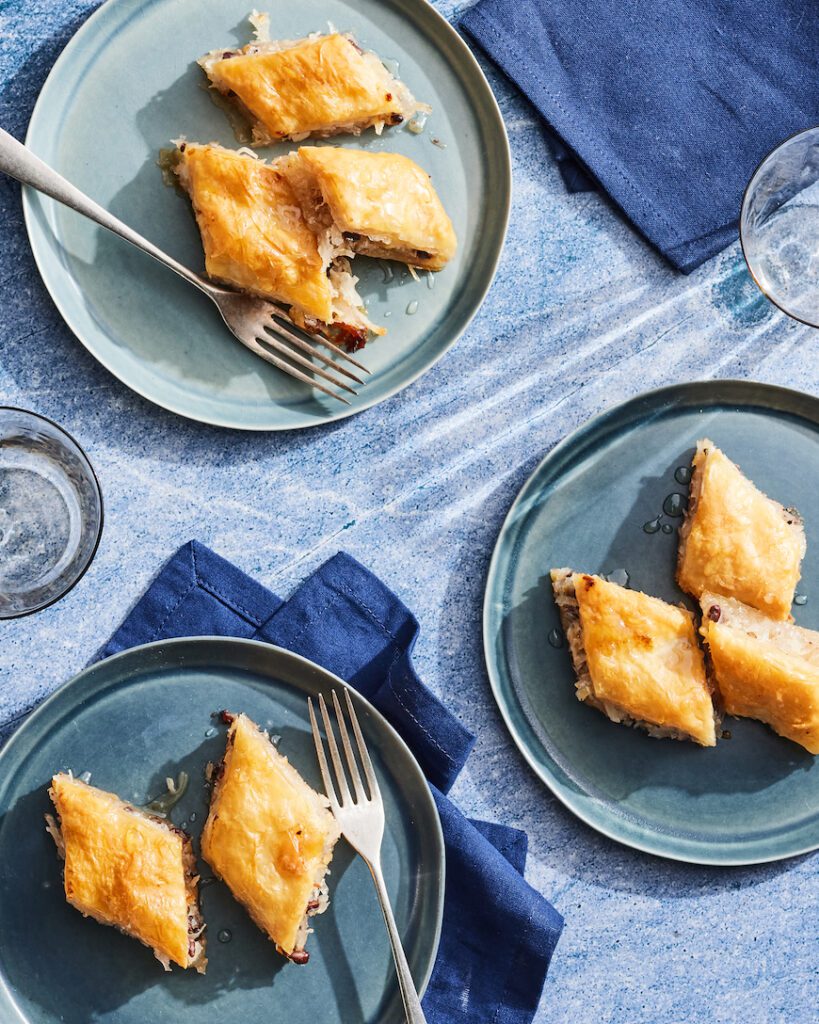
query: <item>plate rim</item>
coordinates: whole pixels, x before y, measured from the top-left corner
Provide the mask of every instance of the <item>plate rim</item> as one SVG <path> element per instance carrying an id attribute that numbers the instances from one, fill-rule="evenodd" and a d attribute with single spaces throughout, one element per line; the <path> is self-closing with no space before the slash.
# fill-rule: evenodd
<path id="1" fill-rule="evenodd" d="M 442 345 L 404 378 L 382 394 L 350 408 L 338 403 L 339 409 L 323 409 L 323 415 L 312 417 L 301 412 L 297 422 L 286 424 L 237 423 L 227 416 L 180 409 L 175 402 L 152 397 L 146 388 L 127 382 L 112 364 L 112 360 L 105 358 L 83 339 L 81 326 L 75 324 L 57 288 L 52 288 L 47 268 L 48 241 L 60 241 L 48 227 L 38 237 L 33 204 L 36 197 L 41 197 L 46 206 L 56 202 L 26 185 L 22 186 L 22 207 L 27 237 L 39 275 L 62 320 L 87 352 L 126 388 L 152 404 L 185 419 L 218 428 L 261 433 L 308 429 L 344 420 L 384 402 L 409 387 L 430 370 L 449 352 L 470 326 L 494 283 L 507 238 L 512 206 L 513 175 L 511 149 L 504 119 L 496 97 L 473 51 L 451 23 L 427 0 L 401 0 L 401 4 L 412 3 L 434 22 L 439 34 L 457 50 L 485 94 L 486 110 L 497 133 L 501 163 L 502 204 L 500 208 L 502 223 L 495 255 L 489 267 L 485 285 L 466 307 L 463 323 Z M 138 0 L 106 0 L 85 19 L 58 55 L 39 91 L 25 134 L 25 143 L 36 155 L 37 149 L 32 145 L 37 134 L 49 128 L 41 122 L 47 119 L 48 93 L 55 89 L 58 77 L 91 32 L 122 4 L 138 3 Z M 265 407 L 275 411 L 282 404 L 269 399 Z"/>
<path id="2" fill-rule="evenodd" d="M 312 660 L 280 646 L 253 639 L 210 634 L 201 636 L 187 636 L 158 640 L 128 648 L 87 666 L 60 685 L 29 713 L 0 748 L 0 777 L 4 776 L 9 757 L 27 737 L 32 725 L 48 717 L 51 707 L 69 689 L 76 686 L 103 667 L 132 659 L 137 663 L 135 675 L 139 675 L 138 664 L 152 652 L 176 648 L 206 648 L 214 644 L 230 647 L 255 649 L 268 658 L 284 660 L 318 675 L 326 685 L 340 687 L 349 693 L 354 703 L 362 705 L 387 733 L 391 740 L 407 759 L 425 796 L 434 826 L 433 838 L 440 867 L 436 896 L 435 931 L 429 953 L 423 966 L 421 981 L 418 987 L 419 998 L 424 995 L 437 961 L 443 924 L 446 878 L 446 851 L 440 815 L 424 772 L 408 745 L 389 721 L 363 694 L 340 677 Z M 13 997 L 13 991 L 6 983 L 7 979 L 0 977 L 0 986 Z M 14 775 L 4 780 L 3 790 L 9 786 Z M 19 1008 L 12 998 L 11 1005 L 19 1014 Z"/>
<path id="3" fill-rule="evenodd" d="M 501 574 L 505 546 L 530 489 L 543 470 L 573 449 L 581 449 L 591 437 L 611 427 L 618 417 L 628 417 L 632 421 L 641 404 L 647 404 L 655 408 L 665 401 L 682 398 L 696 388 L 697 400 L 686 404 L 703 407 L 736 402 L 739 407 L 762 408 L 779 411 L 812 422 L 819 434 L 819 397 L 791 388 L 771 383 L 735 378 L 714 378 L 666 385 L 640 392 L 595 414 L 566 435 L 543 456 L 519 488 L 498 532 L 486 575 L 482 613 L 482 634 L 484 661 L 493 697 L 508 732 L 523 757 L 536 776 L 572 814 L 590 828 L 623 846 L 668 860 L 695 865 L 729 868 L 772 863 L 797 857 L 819 849 L 819 839 L 807 846 L 760 856 L 718 855 L 719 846 L 698 840 L 698 850 L 687 853 L 667 849 L 662 841 L 652 842 L 651 837 L 662 837 L 661 833 L 647 831 L 642 838 L 628 836 L 576 805 L 551 771 L 539 761 L 513 719 L 494 652 L 490 626 L 495 595 L 502 592 L 505 581 Z M 742 396 L 749 391 L 761 392 L 772 401 L 765 405 L 753 400 L 742 401 Z M 547 750 L 539 746 L 545 762 L 554 763 Z M 807 414 L 805 408 L 813 409 L 813 420 Z M 798 413 L 793 412 L 794 405 L 801 407 Z"/>

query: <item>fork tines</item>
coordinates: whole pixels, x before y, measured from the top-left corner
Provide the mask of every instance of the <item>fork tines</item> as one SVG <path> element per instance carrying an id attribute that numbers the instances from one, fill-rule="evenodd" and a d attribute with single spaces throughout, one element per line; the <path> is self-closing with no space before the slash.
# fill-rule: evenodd
<path id="1" fill-rule="evenodd" d="M 347 381 L 363 386 L 364 380 L 341 364 L 342 359 L 365 374 L 372 372 L 328 338 L 303 331 L 296 327 L 283 311 L 277 309 L 272 311 L 256 337 L 254 351 L 294 377 L 307 383 L 328 395 L 349 404 L 346 398 L 324 386 L 314 378 L 317 377 L 352 395 L 358 393 Z M 303 352 L 316 359 L 340 376 L 336 376 L 304 356 Z M 277 354 L 267 354 L 263 346 L 267 346 Z M 333 355 L 327 355 L 321 348 L 327 349 Z"/>
<path id="2" fill-rule="evenodd" d="M 380 792 L 372 764 L 349 693 L 344 690 L 347 711 L 354 735 L 369 794 L 365 790 L 358 764 L 351 742 L 343 710 L 336 692 L 332 690 L 332 699 L 342 744 L 346 757 L 347 769 L 355 794 L 355 799 L 351 796 L 347 775 L 339 751 L 333 727 L 324 696 L 319 694 L 318 701 L 337 784 L 333 783 L 311 697 L 308 701 L 312 731 L 325 791 L 333 809 L 352 804 L 359 804 L 380 799 Z"/>

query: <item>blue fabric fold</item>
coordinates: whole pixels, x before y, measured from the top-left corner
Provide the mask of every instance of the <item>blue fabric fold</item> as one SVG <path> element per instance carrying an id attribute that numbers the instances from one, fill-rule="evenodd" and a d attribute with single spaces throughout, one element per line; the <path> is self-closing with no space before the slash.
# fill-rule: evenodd
<path id="1" fill-rule="evenodd" d="M 527 847 L 526 834 L 505 825 L 468 820 L 446 796 L 474 744 L 474 735 L 420 682 L 410 658 L 419 630 L 416 618 L 384 584 L 349 555 L 339 553 L 314 572 L 285 602 L 209 549 L 194 541 L 182 547 L 167 563 L 96 659 L 142 643 L 185 635 L 217 635 L 247 637 L 277 644 L 311 659 L 350 682 L 387 717 L 409 745 L 427 775 L 440 814 L 446 846 L 447 872 L 443 929 L 439 953 L 423 1005 L 429 1024 L 529 1024 L 536 1012 L 549 964 L 564 923 L 562 917 L 523 877 Z"/>
<path id="2" fill-rule="evenodd" d="M 563 144 L 553 142 L 553 153 L 570 190 L 586 190 L 595 179 L 643 235 L 681 271 L 689 272 L 736 239 L 742 192 L 761 158 L 789 135 L 819 123 L 819 100 L 815 56 L 819 42 L 819 6 L 794 0 L 672 0 L 659 6 L 654 0 L 630 0 L 626 5 L 600 0 L 480 0 L 459 23 L 533 103 Z"/>

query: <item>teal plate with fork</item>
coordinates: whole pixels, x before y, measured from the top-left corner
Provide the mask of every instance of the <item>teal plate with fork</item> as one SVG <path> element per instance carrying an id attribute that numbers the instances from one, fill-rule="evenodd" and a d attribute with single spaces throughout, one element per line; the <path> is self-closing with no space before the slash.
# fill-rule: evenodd
<path id="1" fill-rule="evenodd" d="M 778 387 L 743 381 L 709 381 L 669 387 L 637 397 L 594 418 L 551 451 L 522 488 L 501 530 L 490 566 L 484 604 L 484 648 L 493 692 L 512 736 L 532 768 L 570 810 L 601 833 L 640 850 L 687 862 L 729 866 L 776 860 L 819 848 L 819 761 L 801 747 L 778 736 L 758 721 L 725 718 L 722 728 L 730 734 L 713 749 L 651 736 L 612 722 L 574 698 L 574 675 L 551 591 L 550 568 L 565 567 L 598 574 L 674 603 L 692 604 L 674 583 L 678 530 L 687 499 L 686 473 L 698 438 L 709 437 L 770 497 L 801 512 L 805 521 L 807 552 L 793 613 L 798 625 L 819 630 L 819 594 L 812 589 L 819 576 L 819 398 Z"/>
<path id="2" fill-rule="evenodd" d="M 389 331 L 356 355 L 373 373 L 348 406 L 295 381 L 242 348 L 226 329 L 209 300 L 164 267 L 76 213 L 31 190 L 24 190 L 26 222 L 35 259 L 54 302 L 79 340 L 111 372 L 137 393 L 176 413 L 214 425 L 252 430 L 301 428 L 337 420 L 388 398 L 427 371 L 465 331 L 492 282 L 507 227 L 511 187 L 509 147 L 501 114 L 478 63 L 456 31 L 424 0 L 271 0 L 263 8 L 270 13 L 272 38 L 295 39 L 332 26 L 353 32 L 361 44 L 388 60 L 416 97 L 434 108 L 421 135 L 404 126 L 329 140 L 334 145 L 398 152 L 412 158 L 428 172 L 453 222 L 459 242 L 457 255 L 443 271 L 414 279 L 402 265 L 357 257 L 352 266 L 372 320 Z M 55 64 L 35 106 L 26 142 L 39 157 L 107 209 L 191 270 L 202 270 L 202 244 L 187 200 L 165 185 L 157 163 L 159 152 L 178 137 L 239 147 L 226 117 L 211 100 L 197 58 L 214 48 L 239 46 L 251 40 L 250 0 L 108 0 L 81 27 Z M 296 147 L 291 142 L 256 151 L 271 158 Z"/>
<path id="3" fill-rule="evenodd" d="M 220 882 L 211 880 L 201 890 L 208 937 L 208 967 L 205 976 L 175 968 L 168 974 L 141 943 L 84 917 L 64 901 L 59 859 L 42 817 L 51 809 L 47 791 L 51 775 L 61 770 L 91 773 L 91 783 L 141 805 L 166 790 L 165 779 L 186 771 L 190 781 L 184 796 L 170 812 L 171 821 L 192 833 L 196 852 L 209 798 L 203 770 L 223 754 L 226 730 L 211 714 L 221 708 L 244 712 L 269 731 L 280 749 L 313 788 L 323 792 L 309 721 L 307 699 L 347 685 L 317 665 L 283 649 L 245 639 L 188 638 L 145 645 L 109 658 L 66 683 L 34 712 L 0 752 L 0 1019 L 25 1024 L 143 1024 L 147 1021 L 182 1024 L 236 1024 L 280 1019 L 299 1024 L 398 1024 L 405 1020 L 388 939 L 372 880 L 363 861 L 341 839 L 330 867 L 330 909 L 315 919 L 307 947 L 311 961 L 303 967 L 284 960 Z M 445 869 L 443 838 L 435 804 L 420 767 L 396 732 L 366 700 L 350 691 L 384 799 L 386 822 L 382 859 L 388 890 L 416 986 L 423 992 L 435 961 L 442 919 Z"/>

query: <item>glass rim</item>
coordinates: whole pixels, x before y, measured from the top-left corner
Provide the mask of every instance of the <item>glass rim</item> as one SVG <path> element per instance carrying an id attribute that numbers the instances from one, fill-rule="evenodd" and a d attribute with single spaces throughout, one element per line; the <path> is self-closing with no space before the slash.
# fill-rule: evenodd
<path id="1" fill-rule="evenodd" d="M 755 284 L 764 297 L 783 313 L 795 321 L 809 327 L 819 328 L 819 316 L 816 323 L 789 310 L 761 283 L 755 271 L 746 249 L 743 225 L 744 216 L 749 200 L 752 188 L 761 170 L 778 151 L 800 137 L 819 132 L 819 124 L 794 132 L 772 147 L 757 163 L 744 189 L 740 206 L 738 226 L 738 233 L 741 250 L 747 268 Z"/>
<path id="2" fill-rule="evenodd" d="M 103 493 L 96 471 L 86 451 L 71 433 L 56 421 L 42 414 L 29 409 L 4 403 L 0 405 L 0 414 L 5 412 L 20 413 L 46 423 L 67 439 L 79 453 L 82 463 L 87 470 L 99 503 L 99 517 L 92 547 L 82 568 L 69 585 L 47 601 L 32 608 L 7 614 L 0 611 L 0 621 L 9 621 L 29 616 L 53 606 L 70 592 L 84 577 L 96 557 L 101 541 L 105 519 L 105 511 Z"/>

